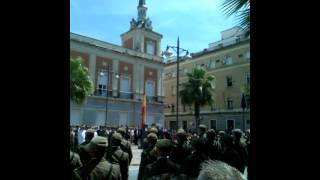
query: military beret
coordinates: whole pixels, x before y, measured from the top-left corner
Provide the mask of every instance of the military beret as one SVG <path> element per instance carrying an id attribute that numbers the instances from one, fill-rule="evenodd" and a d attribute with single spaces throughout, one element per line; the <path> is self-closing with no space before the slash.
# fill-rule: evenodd
<path id="1" fill-rule="evenodd" d="M 105 137 L 99 136 L 95 136 L 88 144 L 84 146 L 84 149 L 88 152 L 94 152 L 98 151 L 103 150 L 108 146 L 107 138 Z"/>
<path id="2" fill-rule="evenodd" d="M 158 141 L 155 146 L 160 150 L 170 150 L 172 148 L 173 144 L 171 140 L 167 139 L 162 139 L 158 140 Z"/>
<path id="3" fill-rule="evenodd" d="M 156 133 L 157 135 L 158 131 L 155 127 L 153 127 L 149 129 L 148 132 L 151 133 Z"/>
<path id="4" fill-rule="evenodd" d="M 207 126 L 203 124 L 201 124 L 200 123 L 199 128 L 202 128 L 207 129 Z"/>
<path id="5" fill-rule="evenodd" d="M 158 138 L 156 134 L 155 133 L 151 133 L 147 135 L 147 139 L 150 140 L 157 140 Z"/>

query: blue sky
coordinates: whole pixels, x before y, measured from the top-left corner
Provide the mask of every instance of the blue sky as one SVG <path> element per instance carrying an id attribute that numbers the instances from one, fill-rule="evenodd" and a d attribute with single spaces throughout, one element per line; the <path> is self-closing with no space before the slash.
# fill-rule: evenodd
<path id="1" fill-rule="evenodd" d="M 153 30 L 163 35 L 161 50 L 165 50 L 166 45 L 176 46 L 177 36 L 180 36 L 180 47 L 188 50 L 191 52 L 196 52 L 208 47 L 209 43 L 217 41 L 221 39 L 220 32 L 236 25 L 235 17 L 228 17 L 224 16 L 220 7 L 223 0 L 145 0 L 148 8 L 147 15 L 152 21 Z M 74 33 L 80 34 L 118 45 L 122 45 L 120 35 L 129 30 L 131 18 L 137 18 L 137 10 L 138 0 L 70 0 L 70 31 Z"/>

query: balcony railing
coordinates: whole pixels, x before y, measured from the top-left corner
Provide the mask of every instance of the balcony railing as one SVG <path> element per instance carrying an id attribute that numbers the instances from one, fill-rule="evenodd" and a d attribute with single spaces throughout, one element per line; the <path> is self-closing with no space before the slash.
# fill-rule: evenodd
<path id="1" fill-rule="evenodd" d="M 96 89 L 96 91 L 94 93 L 95 96 L 102 96 L 106 97 L 106 94 L 107 90 L 105 89 Z M 112 90 L 108 90 L 108 97 L 112 97 Z"/>
<path id="2" fill-rule="evenodd" d="M 118 97 L 124 99 L 133 99 L 133 93 L 131 92 L 125 92 L 119 91 Z"/>

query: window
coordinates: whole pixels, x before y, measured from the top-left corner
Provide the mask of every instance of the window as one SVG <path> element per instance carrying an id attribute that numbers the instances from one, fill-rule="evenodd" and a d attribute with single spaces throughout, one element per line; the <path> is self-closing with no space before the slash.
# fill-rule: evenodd
<path id="1" fill-rule="evenodd" d="M 246 123 L 247 125 L 250 124 L 250 120 L 246 120 Z"/>
<path id="2" fill-rule="evenodd" d="M 171 111 L 172 113 L 175 112 L 175 105 L 173 103 L 171 106 Z"/>
<path id="3" fill-rule="evenodd" d="M 130 85 L 130 81 L 129 77 L 124 77 L 126 76 L 122 77 L 121 76 L 120 83 L 120 98 L 125 98 L 130 99 L 131 95 L 130 92 L 131 94 Z"/>
<path id="4" fill-rule="evenodd" d="M 210 60 L 208 64 L 208 69 L 214 69 L 215 67 L 215 61 L 214 60 Z"/>
<path id="5" fill-rule="evenodd" d="M 147 96 L 155 96 L 155 82 L 152 80 L 147 80 L 146 84 L 146 88 Z"/>
<path id="6" fill-rule="evenodd" d="M 244 54 L 244 58 L 248 61 L 250 61 L 250 52 L 248 51 Z"/>
<path id="7" fill-rule="evenodd" d="M 232 78 L 231 76 L 227 76 L 227 87 L 232 87 L 233 83 Z"/>
<path id="8" fill-rule="evenodd" d="M 122 92 L 126 92 L 126 93 L 130 92 L 130 84 L 129 77 L 121 77 L 120 82 L 120 91 Z"/>
<path id="9" fill-rule="evenodd" d="M 233 102 L 232 98 L 227 98 L 227 109 L 233 109 Z"/>
<path id="10" fill-rule="evenodd" d="M 232 58 L 230 56 L 226 56 L 226 57 L 225 61 L 227 65 L 233 64 L 232 63 Z"/>
<path id="11" fill-rule="evenodd" d="M 251 73 L 247 72 L 245 74 L 245 83 L 248 85 L 250 85 L 250 74 Z"/>
<path id="12" fill-rule="evenodd" d="M 238 57 L 241 58 L 243 57 L 243 54 L 239 54 Z"/>
<path id="13" fill-rule="evenodd" d="M 210 128 L 216 130 L 216 120 L 210 120 Z"/>
<path id="14" fill-rule="evenodd" d="M 147 41 L 147 53 L 150 54 L 155 55 L 155 45 L 154 41 Z"/>

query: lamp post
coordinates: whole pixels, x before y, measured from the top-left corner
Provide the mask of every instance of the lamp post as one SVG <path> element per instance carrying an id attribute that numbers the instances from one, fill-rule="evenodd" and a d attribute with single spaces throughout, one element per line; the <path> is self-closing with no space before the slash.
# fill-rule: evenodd
<path id="1" fill-rule="evenodd" d="M 179 65 L 180 53 L 186 52 L 186 55 L 184 56 L 188 56 L 189 54 L 188 50 L 186 50 L 182 48 L 179 47 L 179 38 L 178 36 L 177 42 L 177 46 L 167 46 L 166 50 L 163 54 L 167 57 L 170 57 L 173 53 L 169 51 L 170 48 L 176 52 L 177 54 L 177 78 L 176 95 L 176 129 L 180 128 L 179 127 L 179 116 L 178 118 L 179 112 Z"/>
<path id="2" fill-rule="evenodd" d="M 106 114 L 105 121 L 105 127 L 107 127 L 108 113 L 108 95 L 109 87 L 111 76 L 110 74 L 112 73 L 110 70 L 110 66 L 108 62 L 107 67 L 107 77 L 106 82 L 107 80 L 106 85 L 106 112 L 105 116 Z M 100 72 L 100 75 L 103 76 L 104 76 L 104 72 Z M 117 73 L 116 78 L 119 79 L 119 75 Z"/>

